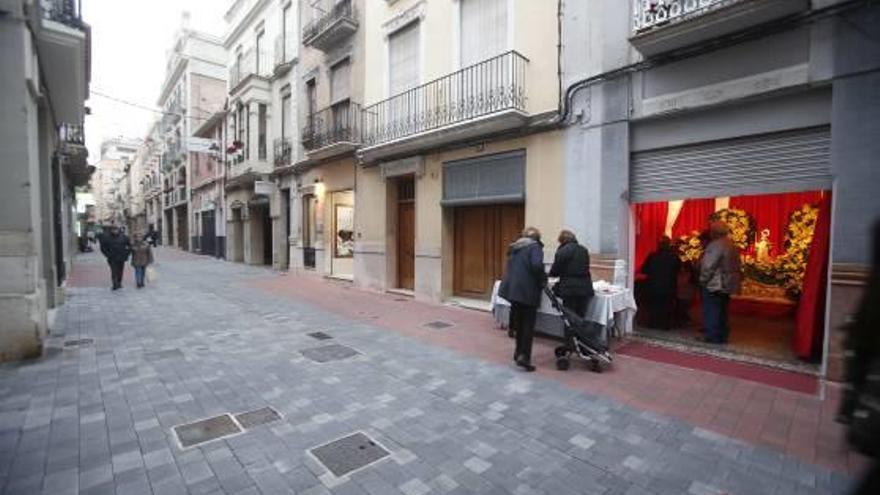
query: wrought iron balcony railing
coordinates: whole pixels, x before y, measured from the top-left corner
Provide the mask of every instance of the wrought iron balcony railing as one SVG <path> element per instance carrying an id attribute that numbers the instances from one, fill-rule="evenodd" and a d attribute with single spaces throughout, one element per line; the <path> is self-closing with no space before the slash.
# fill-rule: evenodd
<path id="1" fill-rule="evenodd" d="M 283 138 L 276 138 L 273 143 L 274 153 L 274 163 L 276 167 L 282 167 L 290 165 L 292 162 L 292 154 L 293 148 L 291 139 L 287 137 Z"/>
<path id="2" fill-rule="evenodd" d="M 307 45 L 313 45 L 322 50 L 327 48 L 337 41 L 353 33 L 357 28 L 358 24 L 355 10 L 352 4 L 352 0 L 343 0 L 335 3 L 331 9 L 307 23 L 302 29 L 302 44 Z M 326 41 L 321 39 L 327 37 Z"/>
<path id="3" fill-rule="evenodd" d="M 638 34 L 649 30 L 706 14 L 706 13 L 744 1 L 745 0 L 633 0 L 633 32 Z"/>
<path id="4" fill-rule="evenodd" d="M 258 52 L 253 49 L 246 52 L 240 59 L 233 63 L 229 70 L 229 78 L 230 90 L 234 90 L 247 78 L 252 75 L 263 77 L 267 77 L 271 76 L 272 69 L 270 59 L 266 51 L 261 50 Z"/>
<path id="5" fill-rule="evenodd" d="M 302 143 L 305 148 L 310 151 L 341 143 L 349 143 L 358 144 L 361 140 L 361 134 L 362 110 L 360 104 L 346 101 L 329 107 L 308 116 L 307 122 L 302 131 Z"/>
<path id="6" fill-rule="evenodd" d="M 85 146 L 84 129 L 84 124 L 77 124 L 63 123 L 58 126 L 58 133 L 59 139 L 63 144 L 81 146 Z"/>
<path id="7" fill-rule="evenodd" d="M 84 26 L 81 15 L 81 0 L 41 0 L 42 12 L 44 18 L 57 22 L 76 29 L 83 29 Z"/>
<path id="8" fill-rule="evenodd" d="M 528 59 L 516 51 L 510 51 L 462 69 L 367 107 L 363 109 L 363 144 L 367 147 L 478 118 L 506 110 L 525 111 L 526 97 L 525 76 Z"/>

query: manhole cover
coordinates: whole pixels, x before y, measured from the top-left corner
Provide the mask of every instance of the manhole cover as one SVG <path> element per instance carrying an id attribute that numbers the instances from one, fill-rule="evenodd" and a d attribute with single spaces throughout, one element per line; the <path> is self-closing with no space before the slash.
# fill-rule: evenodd
<path id="1" fill-rule="evenodd" d="M 266 407 L 238 414 L 234 416 L 238 422 L 243 428 L 248 429 L 276 421 L 281 419 L 280 414 L 271 407 Z"/>
<path id="2" fill-rule="evenodd" d="M 335 477 L 341 477 L 368 466 L 390 455 L 387 450 L 364 434 L 359 432 L 312 449 L 309 452 L 330 471 Z"/>
<path id="3" fill-rule="evenodd" d="M 214 440 L 241 432 L 241 428 L 235 423 L 229 414 L 222 415 L 194 422 L 173 427 L 173 430 L 181 446 L 185 448 Z"/>
<path id="4" fill-rule="evenodd" d="M 84 346 L 89 345 L 93 343 L 93 339 L 89 338 L 85 338 L 83 339 L 77 339 L 65 341 L 64 344 L 65 347 L 73 347 Z"/>
<path id="5" fill-rule="evenodd" d="M 424 326 L 429 328 L 438 330 L 448 328 L 453 326 L 453 324 L 445 321 L 438 320 L 432 321 L 425 324 Z"/>
<path id="6" fill-rule="evenodd" d="M 300 352 L 307 358 L 319 363 L 323 363 L 346 359 L 360 354 L 355 350 L 347 346 L 336 344 L 332 344 L 324 346 L 304 350 Z"/>
<path id="7" fill-rule="evenodd" d="M 320 332 L 315 332 L 307 334 L 308 336 L 318 340 L 329 340 L 333 338 L 332 336 L 326 333 L 322 332 L 318 331 Z"/>
<path id="8" fill-rule="evenodd" d="M 144 353 L 145 360 L 150 361 L 155 361 L 167 359 L 178 358 L 183 358 L 184 356 L 183 352 L 179 349 L 170 349 L 157 351 L 153 351 Z"/>

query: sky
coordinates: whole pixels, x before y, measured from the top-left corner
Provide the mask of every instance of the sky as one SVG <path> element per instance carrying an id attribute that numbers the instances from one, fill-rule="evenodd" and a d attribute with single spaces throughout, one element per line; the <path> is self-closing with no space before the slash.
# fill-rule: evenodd
<path id="1" fill-rule="evenodd" d="M 150 124 L 159 115 L 154 112 L 112 100 L 103 95 L 155 109 L 161 86 L 166 74 L 165 67 L 166 54 L 171 47 L 175 32 L 180 28 L 183 11 L 191 12 L 189 27 L 219 36 L 225 32 L 224 14 L 232 0 L 82 0 L 83 18 L 92 27 L 92 54 L 90 97 L 86 104 L 91 110 L 91 115 L 86 117 L 85 128 L 90 163 L 98 162 L 100 155 L 100 143 L 106 139 L 117 137 L 144 138 Z"/>

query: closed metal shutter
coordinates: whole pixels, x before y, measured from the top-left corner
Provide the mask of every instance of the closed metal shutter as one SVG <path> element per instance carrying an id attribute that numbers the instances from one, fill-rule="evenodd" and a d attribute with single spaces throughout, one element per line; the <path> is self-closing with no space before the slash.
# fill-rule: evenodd
<path id="1" fill-rule="evenodd" d="M 630 188 L 630 202 L 659 201 L 700 197 L 715 197 L 825 189 L 830 189 L 832 181 L 830 166 L 830 127 L 821 127 L 781 133 L 776 133 L 635 153 L 631 157 Z"/>
<path id="2" fill-rule="evenodd" d="M 440 205 L 447 206 L 458 206 L 488 204 L 515 203 L 523 202 L 525 198 L 525 151 L 517 151 L 443 163 L 443 198 Z"/>

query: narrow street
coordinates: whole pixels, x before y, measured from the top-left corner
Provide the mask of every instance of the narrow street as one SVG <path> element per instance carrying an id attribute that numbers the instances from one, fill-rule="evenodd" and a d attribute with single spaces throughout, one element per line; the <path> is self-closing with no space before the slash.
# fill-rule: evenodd
<path id="1" fill-rule="evenodd" d="M 576 365 L 565 374 L 552 368 L 551 342 L 540 342 L 536 348 L 538 374 L 523 374 L 506 362 L 512 345 L 485 314 L 361 291 L 318 279 L 304 278 L 159 248 L 157 283 L 136 291 L 128 270 L 123 291 L 110 291 L 106 263 L 95 253 L 77 258 L 66 305 L 59 308 L 46 356 L 36 361 L 5 364 L 0 369 L 0 483 L 5 494 L 324 494 L 421 495 L 429 493 L 598 494 L 844 494 L 857 461 L 848 462 L 842 440 L 826 427 L 834 407 L 811 396 L 764 385 L 621 355 L 614 370 L 597 376 Z M 792 425 L 786 425 L 782 443 L 776 449 L 758 432 L 748 441 L 748 414 L 724 435 L 711 425 L 727 401 L 747 407 L 762 396 L 773 401 L 763 417 L 772 417 L 778 407 L 791 406 Z M 360 431 L 391 454 L 347 475 L 337 476 L 309 450 Z M 281 415 L 260 426 L 236 418 L 234 434 L 183 449 L 173 427 L 224 414 L 234 415 L 267 407 Z M 679 394 L 699 386 L 717 414 L 706 414 L 707 404 L 684 401 L 683 410 L 657 411 L 636 397 L 664 380 L 679 382 Z M 358 453 L 342 453 L 335 466 L 357 462 Z M 789 438 L 805 440 L 810 446 L 800 451 L 789 447 Z M 430 329 L 432 320 L 453 324 L 446 329 Z"/>

